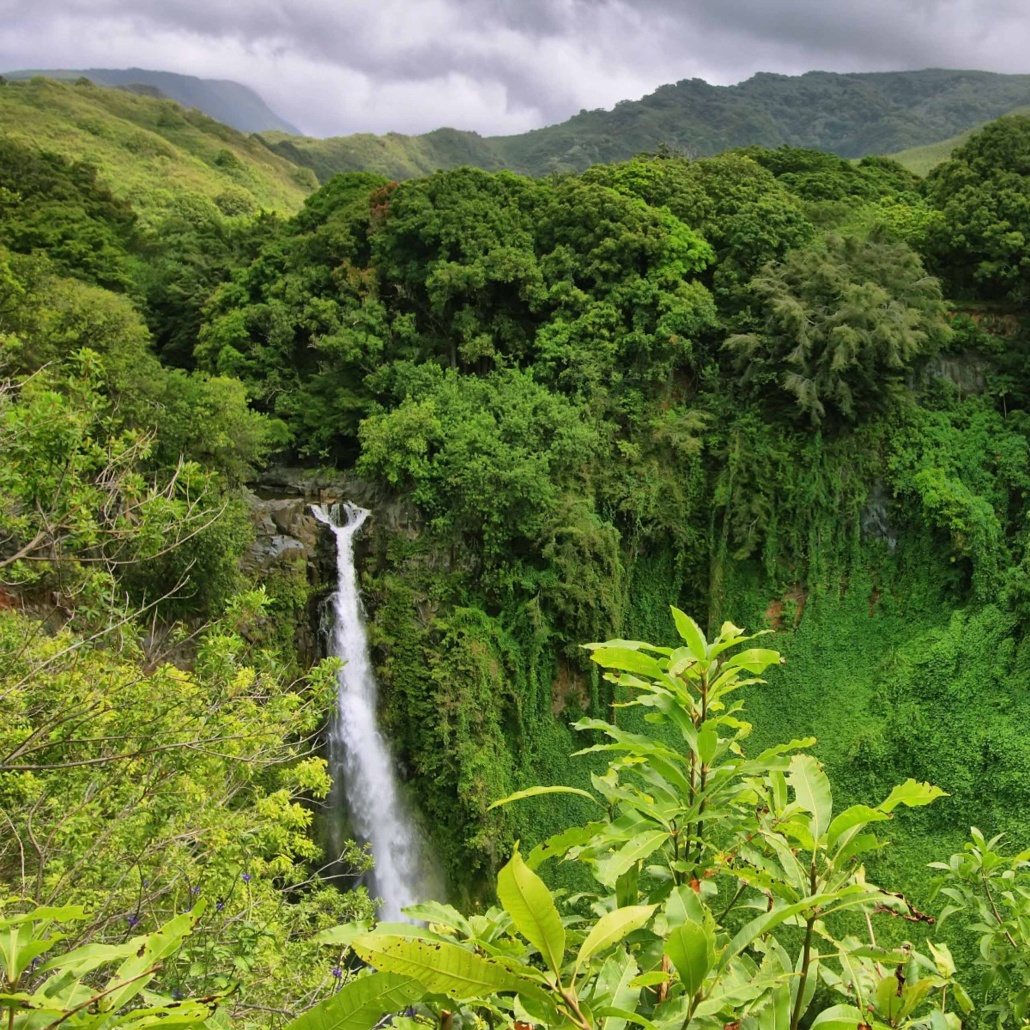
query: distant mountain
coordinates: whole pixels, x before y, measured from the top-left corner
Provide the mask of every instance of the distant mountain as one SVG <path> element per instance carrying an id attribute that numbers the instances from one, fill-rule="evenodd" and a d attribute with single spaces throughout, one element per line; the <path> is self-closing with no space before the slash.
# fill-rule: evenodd
<path id="1" fill-rule="evenodd" d="M 664 86 L 639 101 L 622 101 L 612 110 L 585 111 L 563 123 L 515 136 L 487 137 L 445 129 L 419 136 L 350 136 L 320 140 L 263 136 L 272 149 L 311 168 L 323 181 L 335 171 L 374 170 L 399 179 L 465 163 L 490 169 L 503 167 L 535 176 L 557 171 L 580 171 L 593 164 L 620 160 L 664 146 L 698 157 L 748 145 L 775 147 L 784 144 L 815 148 L 849 157 L 892 153 L 946 139 L 1030 103 L 1030 76 L 934 69 L 914 72 L 840 74 L 814 71 L 798 76 L 760 73 L 734 86 L 713 86 L 697 78 Z"/>
<path id="2" fill-rule="evenodd" d="M 338 171 L 368 170 L 401 180 L 463 165 L 535 175 L 574 171 L 665 147 L 695 157 L 751 145 L 812 147 L 851 158 L 871 154 L 900 154 L 901 160 L 922 174 L 949 154 L 968 132 L 1003 114 L 1030 105 L 1030 76 L 934 69 L 915 72 L 841 74 L 816 71 L 797 76 L 760 73 L 735 86 L 714 86 L 696 78 L 661 87 L 639 101 L 620 101 L 612 110 L 584 111 L 565 122 L 520 135 L 490 137 L 446 127 L 419 136 L 362 134 L 324 139 L 305 138 L 271 112 L 255 92 L 236 83 L 137 69 L 85 69 L 44 73 L 65 80 L 64 93 L 55 92 L 31 71 L 9 73 L 27 93 L 19 94 L 19 103 L 32 103 L 46 115 L 48 146 L 70 156 L 89 156 L 114 176 L 128 176 L 129 163 L 110 148 L 118 133 L 83 135 L 84 118 L 70 107 L 93 103 L 110 116 L 134 121 L 178 146 L 170 125 L 190 123 L 193 134 L 185 148 L 212 171 L 210 148 L 225 124 L 254 136 L 233 136 L 229 148 L 256 176 L 252 192 L 258 205 L 290 210 L 310 185 L 310 172 L 322 182 Z M 7 108 L 8 131 L 40 136 L 31 120 L 19 124 L 16 104 Z M 162 103 L 165 96 L 181 105 L 175 115 L 145 106 Z M 80 79 L 119 87 L 116 93 L 95 86 L 92 100 Z M 208 196 L 221 195 L 208 177 L 204 189 Z M 214 166 L 215 174 L 225 177 L 227 169 Z M 284 192 L 270 183 L 289 183 Z"/>
<path id="3" fill-rule="evenodd" d="M 158 221 L 168 212 L 187 210 L 198 198 L 211 203 L 226 215 L 252 213 L 262 209 L 293 213 L 317 184 L 314 174 L 269 151 L 254 137 L 243 134 L 194 109 L 188 109 L 172 101 L 100 86 L 33 78 L 0 85 L 0 133 L 32 146 L 95 165 L 114 194 L 130 199 L 143 221 Z"/>
<path id="4" fill-rule="evenodd" d="M 8 79 L 22 79 L 40 76 L 60 80 L 74 80 L 84 77 L 99 85 L 121 88 L 155 97 L 166 97 L 190 108 L 196 108 L 218 121 L 242 132 L 275 131 L 298 135 L 299 130 L 272 111 L 255 91 L 237 82 L 226 80 L 205 79 L 169 72 L 136 68 L 122 69 L 91 69 L 76 70 L 22 70 L 4 73 Z"/>

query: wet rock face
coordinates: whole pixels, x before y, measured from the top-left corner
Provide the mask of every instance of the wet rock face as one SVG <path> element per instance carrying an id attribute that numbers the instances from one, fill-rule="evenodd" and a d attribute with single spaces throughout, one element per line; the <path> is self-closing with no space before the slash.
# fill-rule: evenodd
<path id="1" fill-rule="evenodd" d="M 987 364 L 981 356 L 969 349 L 959 354 L 938 355 L 927 365 L 930 375 L 949 380 L 955 384 L 963 396 L 984 393 L 987 385 Z"/>
<path id="2" fill-rule="evenodd" d="M 263 471 L 252 487 L 259 496 L 267 498 L 301 498 L 310 503 L 323 503 L 344 498 L 367 508 L 373 508 L 379 499 L 379 491 L 370 483 L 332 469 L 309 469 L 290 466 L 274 466 Z"/>
<path id="3" fill-rule="evenodd" d="M 296 561 L 306 563 L 316 549 L 319 537 L 318 524 L 310 510 L 309 502 L 301 497 L 263 499 L 252 493 L 249 498 L 255 538 L 243 560 L 244 569 L 251 573 L 268 573 L 285 563 Z"/>
<path id="4" fill-rule="evenodd" d="M 287 466 L 266 469 L 252 486 L 256 529 L 263 540 L 259 548 L 271 557 L 277 548 L 290 549 L 296 540 L 306 546 L 308 555 L 313 553 L 317 542 L 324 534 L 308 508 L 312 504 L 328 505 L 343 499 L 372 511 L 368 529 L 363 531 L 363 536 L 375 535 L 415 537 L 420 533 L 421 525 L 414 507 L 405 499 L 388 494 L 375 485 L 354 476 L 332 470 L 305 469 Z M 275 536 L 284 536 L 292 539 L 273 542 Z"/>
<path id="5" fill-rule="evenodd" d="M 309 666 L 322 655 L 318 631 L 320 606 L 336 578 L 335 538 L 328 528 L 316 519 L 311 510 L 311 504 L 329 505 L 344 499 L 372 511 L 356 545 L 356 561 L 363 567 L 381 562 L 391 539 L 401 536 L 414 539 L 420 530 L 417 514 L 408 501 L 385 494 L 367 482 L 337 472 L 284 467 L 266 470 L 251 486 L 248 498 L 255 538 L 241 562 L 244 571 L 279 600 L 278 617 L 293 622 L 295 651 L 301 666 Z"/>
<path id="6" fill-rule="evenodd" d="M 254 536 L 254 541 L 243 560 L 244 569 L 262 578 L 285 569 L 315 584 L 321 583 L 321 553 L 322 527 L 311 512 L 310 505 L 351 496 L 353 485 L 337 472 L 281 466 L 265 470 L 252 486 L 249 498 Z"/>
<path id="7" fill-rule="evenodd" d="M 891 499 L 883 482 L 878 480 L 872 486 L 860 516 L 860 523 L 863 539 L 876 539 L 885 543 L 889 549 L 894 550 L 898 542 L 898 534 L 896 528 L 890 523 L 888 507 Z"/>

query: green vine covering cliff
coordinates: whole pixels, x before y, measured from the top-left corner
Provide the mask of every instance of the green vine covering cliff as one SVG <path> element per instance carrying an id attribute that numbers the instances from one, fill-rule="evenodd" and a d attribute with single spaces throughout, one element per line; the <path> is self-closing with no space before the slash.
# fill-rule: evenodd
<path id="1" fill-rule="evenodd" d="M 154 931 L 198 893 L 215 901 L 163 987 L 202 996 L 226 991 L 225 967 L 242 983 L 232 1018 L 297 1014 L 335 983 L 322 929 L 369 910 L 364 893 L 337 888 L 309 825 L 328 784 L 313 742 L 330 699 L 328 667 L 299 682 L 281 621 L 303 609 L 307 585 L 250 583 L 238 564 L 250 534 L 241 487 L 270 458 L 348 469 L 411 515 L 406 533 L 373 526 L 362 559 L 362 583 L 387 732 L 457 902 L 485 907 L 518 838 L 525 850 L 586 817 L 581 794 L 541 795 L 502 809 L 494 801 L 537 783 L 597 786 L 598 756 L 567 756 L 605 733 L 597 719 L 630 731 L 645 725 L 618 677 L 603 677 L 582 644 L 606 639 L 670 645 L 669 605 L 694 612 L 712 640 L 725 620 L 763 631 L 787 660 L 747 695 L 755 739 L 733 738 L 746 754 L 808 734 L 845 805 L 912 779 L 931 782 L 949 795 L 890 826 L 891 847 L 869 852 L 870 875 L 897 886 L 919 911 L 933 906 L 927 864 L 956 851 L 974 824 L 1015 851 L 1027 845 L 1030 481 L 1026 242 L 1030 229 L 1030 118 L 1012 117 L 987 125 L 924 181 L 885 158 L 852 162 L 813 150 L 755 148 L 692 160 L 662 152 L 541 180 L 465 167 L 399 183 L 365 172 L 334 176 L 290 218 L 226 210 L 185 195 L 143 217 L 97 168 L 0 137 L 0 626 L 4 753 L 0 797 L 13 836 L 0 847 L 0 878 L 5 894 L 90 907 L 95 919 L 79 936 L 119 942 L 142 919 Z M 580 890 L 583 869 L 556 862 L 551 885 Z M 348 845 L 333 876 L 358 874 L 365 859 Z M 890 946 L 923 932 L 902 920 L 884 933 Z M 948 928 L 957 956 L 970 959 L 969 939 Z M 111 830 L 91 844 L 81 827 L 107 822 Z"/>

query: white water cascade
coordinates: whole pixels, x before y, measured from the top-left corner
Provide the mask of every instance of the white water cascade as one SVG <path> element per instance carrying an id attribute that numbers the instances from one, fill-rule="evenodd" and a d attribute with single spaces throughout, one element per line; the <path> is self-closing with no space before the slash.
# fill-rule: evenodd
<path id="1" fill-rule="evenodd" d="M 327 510 L 313 504 L 314 516 L 331 528 L 336 538 L 337 575 L 331 652 L 344 661 L 338 676 L 337 711 L 330 730 L 330 769 L 335 787 L 342 784 L 355 835 L 369 844 L 374 861 L 372 893 L 381 898 L 380 919 L 388 921 L 402 920 L 402 907 L 427 899 L 418 895 L 423 878 L 419 839 L 400 796 L 387 744 L 376 723 L 376 683 L 370 662 L 353 557 L 353 538 L 370 513 L 346 501 Z"/>

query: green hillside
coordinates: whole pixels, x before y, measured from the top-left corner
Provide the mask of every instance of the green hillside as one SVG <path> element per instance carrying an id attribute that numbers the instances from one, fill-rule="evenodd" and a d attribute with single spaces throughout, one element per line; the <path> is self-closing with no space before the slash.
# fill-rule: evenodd
<path id="1" fill-rule="evenodd" d="M 784 144 L 828 151 L 847 157 L 891 153 L 948 139 L 1030 102 L 1030 75 L 1005 75 L 983 72 L 932 69 L 914 72 L 851 74 L 812 72 L 797 76 L 761 73 L 735 86 L 713 86 L 697 78 L 663 86 L 639 101 L 620 101 L 613 110 L 584 111 L 565 122 L 520 135 L 490 138 L 445 129 L 419 136 L 353 136 L 316 140 L 267 136 L 272 149 L 313 169 L 323 182 L 335 171 L 370 170 L 400 179 L 468 163 L 489 170 L 504 168 L 539 177 L 554 171 L 582 171 L 594 164 L 618 161 L 665 146 L 693 158 L 753 145 L 775 148 Z"/>
<path id="2" fill-rule="evenodd" d="M 373 171 L 399 181 L 469 164 L 490 171 L 508 169 L 535 176 L 585 168 L 664 148 L 695 157 L 753 145 L 773 148 L 785 145 L 816 148 L 849 157 L 898 152 L 903 164 L 922 174 L 985 122 L 1030 104 L 1030 76 L 942 70 L 847 75 L 819 72 L 790 76 L 761 73 L 736 86 L 714 86 L 697 79 L 664 86 L 639 101 L 622 101 L 612 110 L 584 111 L 566 122 L 519 135 L 494 138 L 447 127 L 417 136 L 359 134 L 316 140 L 271 128 L 249 138 L 201 113 L 149 94 L 160 91 L 218 115 L 211 103 L 226 101 L 225 120 L 258 125 L 280 122 L 254 93 L 239 86 L 248 102 L 206 88 L 237 85 L 131 69 L 117 72 L 90 70 L 90 77 L 119 84 L 119 89 L 38 78 L 12 81 L 0 95 L 0 130 L 69 156 L 89 159 L 146 219 L 149 210 L 167 208 L 176 190 L 203 195 L 230 213 L 255 207 L 292 211 L 317 181 L 324 182 L 337 172 Z M 208 89 L 184 93 L 182 83 Z"/>
<path id="3" fill-rule="evenodd" d="M 984 126 L 980 125 L 941 141 L 923 146 L 908 148 L 890 156 L 914 173 L 923 176 L 938 165 L 949 159 L 954 151 L 965 143 L 976 132 L 980 131 Z M 1007 113 L 1015 115 L 1030 115 L 1030 106 L 1024 106 Z"/>
<path id="4" fill-rule="evenodd" d="M 501 170 L 504 166 L 491 141 L 475 133 L 445 128 L 417 136 L 390 133 L 382 136 L 367 134 L 317 139 L 274 132 L 264 133 L 259 137 L 271 150 L 297 164 L 310 168 L 323 183 L 335 173 L 372 170 L 396 180 L 413 178 L 439 170 L 469 165 L 487 170 Z"/>
<path id="5" fill-rule="evenodd" d="M 291 164 L 256 141 L 195 110 L 186 109 L 173 102 L 114 89 L 37 78 L 27 81 L 9 81 L 0 91 L 0 132 L 24 143 L 95 165 L 117 196 L 130 200 L 144 224 L 159 220 L 163 212 L 173 209 L 184 194 L 207 198 L 224 214 L 252 213 L 262 208 L 287 213 L 297 210 L 315 183 L 311 172 Z"/>
<path id="6" fill-rule="evenodd" d="M 86 69 L 35 70 L 6 72 L 8 79 L 27 79 L 41 76 L 62 81 L 74 81 L 84 77 L 98 85 L 114 87 L 173 100 L 189 108 L 195 108 L 215 119 L 242 132 L 253 132 L 271 130 L 297 134 L 299 130 L 270 109 L 259 94 L 245 85 L 230 80 L 206 79 L 170 72 L 136 68 L 121 69 L 90 68 Z"/>

